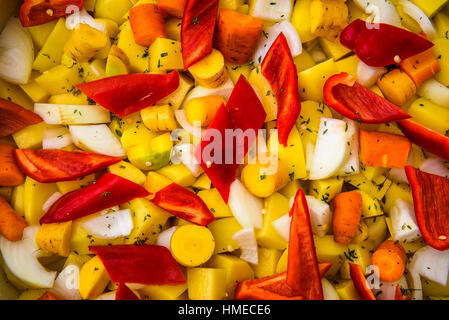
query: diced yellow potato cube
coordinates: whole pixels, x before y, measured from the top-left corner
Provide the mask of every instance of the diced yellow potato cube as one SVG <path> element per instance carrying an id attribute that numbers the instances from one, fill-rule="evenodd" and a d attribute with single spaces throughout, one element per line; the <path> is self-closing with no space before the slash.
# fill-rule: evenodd
<path id="1" fill-rule="evenodd" d="M 174 17 L 172 17 L 166 21 L 165 26 L 166 34 L 168 39 L 179 41 L 181 40 L 181 24 L 182 20 Z"/>
<path id="2" fill-rule="evenodd" d="M 449 86 L 449 39 L 445 37 L 441 38 L 435 39 L 433 41 L 435 46 L 433 48 L 434 53 L 438 57 L 440 66 L 441 67 L 441 71 L 435 75 L 435 79 L 437 80 L 445 86 Z"/>
<path id="3" fill-rule="evenodd" d="M 350 0 L 346 2 L 348 3 L 347 4 L 349 12 L 349 21 L 350 23 L 357 19 L 360 19 L 364 21 L 369 17 L 365 12 L 365 11 L 358 6 L 355 2 L 354 0 Z"/>
<path id="4" fill-rule="evenodd" d="M 99 258 L 96 256 L 84 264 L 80 271 L 79 278 L 79 291 L 82 299 L 94 299 L 100 295 L 105 289 L 109 281 L 109 276 L 103 264 Z"/>
<path id="5" fill-rule="evenodd" d="M 412 2 L 418 6 L 429 18 L 431 18 L 446 4 L 447 4 L 448 0 L 434 0 L 430 1 L 426 0 L 411 0 L 411 2 Z"/>
<path id="6" fill-rule="evenodd" d="M 146 177 L 144 173 L 140 170 L 128 162 L 124 161 L 120 162 L 115 164 L 108 167 L 108 172 L 115 174 L 133 182 L 137 184 L 142 185 L 146 182 Z"/>
<path id="7" fill-rule="evenodd" d="M 143 186 L 147 191 L 151 193 L 152 194 L 146 198 L 150 199 L 150 200 L 154 198 L 154 194 L 172 183 L 172 181 L 166 177 L 156 172 L 148 172 L 147 176 L 146 181 Z"/>
<path id="8" fill-rule="evenodd" d="M 361 298 L 356 289 L 352 280 L 341 280 L 343 281 L 339 281 L 337 285 L 335 285 L 335 288 L 338 294 L 342 300 L 361 300 Z"/>
<path id="9" fill-rule="evenodd" d="M 384 196 L 388 189 L 392 184 L 391 180 L 388 179 L 381 175 L 376 178 L 372 181 L 368 180 L 363 174 L 359 174 L 355 175 L 344 177 L 345 182 L 349 183 L 360 190 L 364 191 L 372 197 L 376 199 L 381 200 Z"/>
<path id="10" fill-rule="evenodd" d="M 290 181 L 285 187 L 280 190 L 278 192 L 289 199 L 296 194 L 299 189 L 304 187 L 301 184 L 300 180 L 292 180 L 294 181 Z"/>
<path id="11" fill-rule="evenodd" d="M 36 83 L 35 79 L 40 75 L 38 72 L 32 72 L 30 79 L 28 83 L 20 86 L 25 93 L 35 102 L 43 102 L 47 100 L 50 94 L 49 94 L 47 90 L 43 89 L 40 85 Z"/>
<path id="12" fill-rule="evenodd" d="M 347 58 L 339 60 L 340 61 L 335 62 L 335 65 L 337 69 L 338 73 L 345 72 L 349 74 L 355 78 L 357 80 L 358 80 L 358 76 L 357 71 L 360 60 L 356 55 L 354 55 Z"/>
<path id="13" fill-rule="evenodd" d="M 34 105 L 33 101 L 29 97 L 18 85 L 12 84 L 0 79 L 0 98 L 2 98 L 13 102 L 29 110 L 33 111 Z"/>
<path id="14" fill-rule="evenodd" d="M 42 208 L 43 204 L 47 201 L 49 197 L 58 191 L 55 183 L 41 183 L 29 177 L 26 177 L 24 185 L 24 213 L 26 221 L 30 225 L 38 225 L 40 219 L 45 213 Z"/>
<path id="15" fill-rule="evenodd" d="M 419 98 L 413 102 L 407 112 L 413 117 L 413 120 L 427 127 L 444 135 L 449 129 L 449 109 L 445 107 L 436 104 L 428 100 L 423 98 Z"/>
<path id="16" fill-rule="evenodd" d="M 290 211 L 289 199 L 285 197 L 279 193 L 275 193 L 265 200 L 265 213 L 263 216 L 263 224 L 262 228 L 256 231 L 256 238 L 259 245 L 266 248 L 282 250 L 288 246 L 287 240 L 286 242 L 273 227 L 272 222 L 278 219 Z"/>
<path id="17" fill-rule="evenodd" d="M 23 217 L 24 215 L 24 184 L 23 184 L 14 188 L 11 199 L 11 204 L 13 208 L 17 213 Z"/>
<path id="18" fill-rule="evenodd" d="M 91 256 L 90 255 L 82 254 L 76 254 L 76 253 L 72 251 L 69 255 L 65 261 L 63 268 L 63 269 L 69 265 L 74 265 L 79 267 L 80 268 L 87 262 L 91 259 Z"/>
<path id="19" fill-rule="evenodd" d="M 449 17 L 446 13 L 440 12 L 435 16 L 434 21 L 435 26 L 437 33 L 437 37 L 442 38 L 446 37 L 446 35 L 449 35 Z"/>
<path id="20" fill-rule="evenodd" d="M 319 262 L 332 262 L 333 264 L 327 273 L 328 276 L 332 278 L 336 274 L 345 258 L 344 254 L 347 250 L 347 246 L 344 246 L 334 241 L 333 235 L 328 235 L 323 237 L 314 237 L 317 258 Z"/>
<path id="21" fill-rule="evenodd" d="M 333 42 L 328 40 L 324 38 L 320 38 L 320 45 L 323 50 L 329 58 L 333 58 L 336 61 L 345 56 L 351 52 L 352 51 L 338 42 Z"/>
<path id="22" fill-rule="evenodd" d="M 183 284 L 179 285 L 148 285 L 143 288 L 138 290 L 141 296 L 142 300 L 175 300 L 183 294 L 187 289 L 187 284 Z"/>
<path id="23" fill-rule="evenodd" d="M 204 201 L 216 218 L 231 217 L 233 216 L 228 204 L 225 203 L 220 194 L 216 188 L 213 188 L 209 190 L 202 190 L 196 194 Z"/>
<path id="24" fill-rule="evenodd" d="M 105 71 L 105 75 L 106 77 L 110 77 L 120 75 L 124 75 L 128 74 L 128 69 L 126 64 L 118 57 L 114 55 L 109 55 L 107 58 L 106 68 Z"/>
<path id="25" fill-rule="evenodd" d="M 150 72 L 158 72 L 172 70 L 183 70 L 184 68 L 181 49 L 181 43 L 178 41 L 165 38 L 157 38 L 151 45 L 149 48 L 150 64 Z"/>
<path id="26" fill-rule="evenodd" d="M 365 275 L 369 273 L 366 269 L 371 263 L 371 255 L 370 250 L 363 242 L 358 244 L 349 244 L 347 249 L 344 253 L 345 260 L 340 270 L 340 275 L 342 279 L 351 279 L 350 271 L 349 266 L 349 262 L 359 264 L 362 270 Z"/>
<path id="27" fill-rule="evenodd" d="M 95 7 L 95 18 L 103 18 L 110 19 L 114 21 L 119 24 L 123 21 L 123 17 L 126 12 L 134 5 L 130 0 L 96 0 Z"/>
<path id="28" fill-rule="evenodd" d="M 368 180 L 372 180 L 377 177 L 381 175 L 384 175 L 388 170 L 387 168 L 379 167 L 375 167 L 363 166 L 362 164 L 361 168 L 362 173 Z"/>
<path id="29" fill-rule="evenodd" d="M 231 252 L 239 248 L 239 246 L 236 241 L 232 238 L 235 233 L 242 229 L 240 225 L 234 217 L 223 218 L 217 219 L 208 225 L 208 227 L 212 233 L 214 237 L 215 241 L 215 253 Z"/>
<path id="30" fill-rule="evenodd" d="M 157 134 L 149 130 L 144 124 L 140 114 L 137 114 L 135 121 L 127 121 L 127 124 L 121 126 L 122 128 L 115 132 L 120 137 L 120 141 L 124 149 L 127 151 L 132 147 L 141 144 L 149 144 L 151 140 L 157 136 Z"/>
<path id="31" fill-rule="evenodd" d="M 315 39 L 318 35 L 313 34 L 311 30 L 311 17 L 310 6 L 313 0 L 297 0 L 295 4 L 293 9 L 291 21 L 297 31 L 300 38 L 303 43 L 308 42 Z"/>
<path id="32" fill-rule="evenodd" d="M 79 72 L 77 68 L 68 68 L 62 65 L 60 65 L 52 68 L 35 79 L 36 83 L 48 92 L 53 95 L 63 94 L 69 92 L 77 90 L 74 86 L 82 82 L 82 79 Z"/>
<path id="33" fill-rule="evenodd" d="M 60 18 L 51 32 L 48 36 L 46 40 L 41 49 L 37 55 L 33 63 L 33 69 L 38 71 L 43 72 L 51 68 L 60 64 L 61 60 L 64 50 L 64 45 L 67 40 L 71 35 L 71 31 L 66 27 L 66 23 L 64 18 Z"/>
<path id="34" fill-rule="evenodd" d="M 367 218 L 382 215 L 384 214 L 381 208 L 380 204 L 378 200 L 371 197 L 370 195 L 363 191 L 359 191 L 362 197 L 362 218 Z"/>
<path id="35" fill-rule="evenodd" d="M 309 100 L 320 102 L 324 102 L 323 91 L 324 85 L 328 78 L 339 72 L 333 59 L 328 60 L 323 62 L 303 71 L 298 73 L 299 90 L 299 94 L 302 101 Z"/>
<path id="36" fill-rule="evenodd" d="M 301 72 L 308 69 L 313 67 L 314 65 L 315 67 L 315 62 L 310 54 L 306 50 L 302 50 L 304 51 L 299 55 L 293 58 L 297 71 L 297 72 Z"/>
<path id="37" fill-rule="evenodd" d="M 55 95 L 51 96 L 48 100 L 49 105 L 50 104 L 60 104 L 83 105 L 87 105 L 89 104 L 88 97 L 80 92 L 74 90 L 74 91 L 67 93 Z"/>
<path id="38" fill-rule="evenodd" d="M 56 254 L 60 256 L 68 256 L 70 252 L 71 237 L 71 233 L 72 221 L 57 223 L 50 223 L 41 225 L 37 233 L 36 238 L 36 244 L 42 249 L 51 253 Z"/>
<path id="39" fill-rule="evenodd" d="M 276 273 L 280 273 L 285 272 L 287 271 L 288 257 L 288 249 L 285 249 L 282 253 L 282 254 L 278 261 L 276 268 Z"/>
<path id="40" fill-rule="evenodd" d="M 187 271 L 188 296 L 190 300 L 220 300 L 226 297 L 226 272 L 224 269 L 216 268 L 189 268 Z"/>
<path id="41" fill-rule="evenodd" d="M 161 208 L 144 198 L 140 198 L 130 201 L 129 205 L 123 207 L 129 207 L 133 220 L 134 227 L 131 233 L 126 240 L 126 244 L 154 244 L 159 234 L 162 230 L 167 221 L 170 216 L 170 213 Z"/>
<path id="42" fill-rule="evenodd" d="M 331 178 L 311 181 L 309 188 L 309 193 L 318 199 L 328 203 L 339 193 L 341 192 L 344 180 L 337 177 L 335 178 Z"/>
<path id="43" fill-rule="evenodd" d="M 193 188 L 203 190 L 210 190 L 211 188 L 211 181 L 208 176 L 204 173 L 196 180 L 196 181 L 192 186 Z"/>
<path id="44" fill-rule="evenodd" d="M 225 68 L 227 72 L 234 84 L 236 84 L 241 75 L 243 75 L 247 80 L 249 77 L 250 73 L 253 68 L 252 65 L 248 64 L 241 65 L 237 65 L 227 62 L 225 62 Z"/>
<path id="45" fill-rule="evenodd" d="M 256 278 L 260 278 L 272 275 L 276 273 L 276 268 L 280 258 L 282 254 L 281 250 L 265 248 L 260 246 L 258 249 L 258 264 L 252 266 Z"/>
<path id="46" fill-rule="evenodd" d="M 245 280 L 254 278 L 254 273 L 249 264 L 245 261 L 237 257 L 231 255 L 223 254 L 217 254 L 212 257 L 207 263 L 207 267 L 214 268 L 219 268 L 225 270 L 226 274 L 226 291 L 228 295 L 228 298 L 233 298 L 234 294 L 235 288 L 238 282 Z"/>
<path id="47" fill-rule="evenodd" d="M 72 191 L 77 190 L 81 188 L 86 186 L 95 181 L 95 174 L 92 174 L 85 176 L 73 181 L 67 181 L 57 182 L 56 184 L 60 193 L 65 194 Z"/>
<path id="48" fill-rule="evenodd" d="M 402 183 L 393 183 L 385 195 L 385 201 L 384 208 L 386 212 L 390 212 L 389 211 L 393 205 L 394 206 L 397 200 L 400 199 L 408 202 L 413 205 L 413 197 L 412 195 L 410 186 Z"/>
<path id="49" fill-rule="evenodd" d="M 426 241 L 422 238 L 420 238 L 410 242 L 404 241 L 400 243 L 404 249 L 407 254 L 413 254 L 418 250 L 426 246 L 427 245 Z"/>
<path id="50" fill-rule="evenodd" d="M 26 149 L 37 149 L 42 147 L 43 132 L 55 126 L 53 125 L 48 125 L 42 121 L 41 123 L 35 124 L 27 127 L 17 132 L 12 135 L 15 142 L 19 148 Z"/>
<path id="51" fill-rule="evenodd" d="M 122 25 L 120 33 L 118 35 L 118 40 L 117 45 L 127 56 L 129 60 L 130 64 L 130 72 L 149 72 L 149 63 L 150 61 L 149 56 L 149 52 L 147 48 L 139 45 L 135 43 L 133 32 L 130 25 L 129 20 Z"/>
<path id="52" fill-rule="evenodd" d="M 346 26 L 348 22 L 348 8 L 344 2 L 339 0 L 312 0 L 310 7 L 310 18 L 311 32 L 316 35 L 323 37 L 332 41 L 337 41 L 340 33 Z"/>
<path id="53" fill-rule="evenodd" d="M 183 164 L 172 164 L 164 167 L 158 170 L 158 172 L 172 181 L 184 187 L 187 187 L 192 186 L 196 179 L 192 174 L 188 168 Z"/>

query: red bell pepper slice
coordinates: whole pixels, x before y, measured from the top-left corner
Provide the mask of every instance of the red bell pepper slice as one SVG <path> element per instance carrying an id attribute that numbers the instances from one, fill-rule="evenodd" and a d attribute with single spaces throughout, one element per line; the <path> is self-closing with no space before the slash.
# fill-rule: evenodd
<path id="1" fill-rule="evenodd" d="M 151 201 L 158 206 L 170 212 L 180 218 L 199 225 L 205 226 L 214 221 L 215 217 L 201 198 L 193 192 L 175 183 L 173 183 L 157 192 Z"/>
<path id="2" fill-rule="evenodd" d="M 384 67 L 390 65 L 395 64 L 395 57 L 398 56 L 403 60 L 429 49 L 435 45 L 423 37 L 407 30 L 383 23 L 377 24 L 370 23 L 357 19 L 346 27 L 342 32 L 340 36 L 340 40 L 341 44 L 354 51 L 359 58 L 366 64 L 373 67 Z"/>
<path id="3" fill-rule="evenodd" d="M 270 84 L 277 101 L 278 107 L 276 126 L 278 130 L 278 140 L 282 145 L 287 146 L 288 137 L 301 111 L 301 106 L 298 89 L 298 78 L 296 66 L 295 66 L 288 43 L 283 33 L 281 33 L 274 42 L 263 60 L 261 67 L 261 71 Z"/>
<path id="4" fill-rule="evenodd" d="M 307 202 L 303 191 L 300 188 L 296 194 L 293 206 L 289 213 L 292 218 L 290 229 L 290 234 L 288 251 L 287 284 L 297 293 L 309 300 L 323 300 L 323 292 L 313 236 L 311 227 L 310 218 Z"/>
<path id="5" fill-rule="evenodd" d="M 116 300 L 140 300 L 136 294 L 131 290 L 129 289 L 127 285 L 123 283 L 119 283 L 119 285 L 116 292 L 115 299 Z"/>
<path id="6" fill-rule="evenodd" d="M 185 6 L 184 12 L 181 25 L 181 43 L 184 66 L 184 70 L 186 70 L 191 66 L 212 52 L 213 38 L 218 10 L 219 0 L 188 0 Z"/>
<path id="7" fill-rule="evenodd" d="M 397 284 L 395 292 L 395 296 L 394 300 L 410 300 L 410 297 L 406 297 L 404 298 L 399 284 Z"/>
<path id="8" fill-rule="evenodd" d="M 96 254 L 102 262 L 106 269 L 112 282 L 119 283 L 133 283 L 151 285 L 177 285 L 186 283 L 185 278 L 179 266 L 172 256 L 170 252 L 166 247 L 153 245 L 115 245 L 111 246 L 89 246 L 89 250 Z"/>
<path id="9" fill-rule="evenodd" d="M 236 288 L 235 295 L 235 299 L 242 300 L 304 300 L 304 296 L 298 295 L 286 282 L 287 272 L 282 273 L 257 279 L 246 280 L 239 283 Z M 325 275 L 332 265 L 329 261 L 318 265 L 321 278 Z"/>
<path id="10" fill-rule="evenodd" d="M 120 162 L 121 158 L 102 155 L 77 150 L 73 151 L 53 150 L 46 149 L 44 150 L 20 149 L 14 149 L 14 155 L 15 159 L 21 170 L 28 176 L 42 183 L 65 181 L 74 180 L 105 168 L 113 164 Z"/>
<path id="11" fill-rule="evenodd" d="M 60 198 L 52 205 L 44 216 L 40 220 L 40 224 L 68 221 L 83 217 L 117 205 L 122 204 L 137 198 L 149 196 L 149 192 L 137 184 L 114 174 L 109 173 L 105 173 L 94 183 L 80 189 L 67 193 Z"/>
<path id="12" fill-rule="evenodd" d="M 443 135 L 424 126 L 419 124 L 412 120 L 408 119 L 409 120 L 402 120 L 397 122 L 403 133 L 408 139 L 417 145 L 434 154 L 442 158 L 447 161 L 449 161 L 449 137 Z"/>
<path id="13" fill-rule="evenodd" d="M 28 126 L 39 123 L 43 121 L 41 117 L 33 112 L 28 110 L 13 102 L 0 98 L 0 137 L 4 137 L 19 131 Z"/>
<path id="14" fill-rule="evenodd" d="M 408 114 L 398 107 L 375 93 L 356 82 L 354 77 L 346 73 L 340 73 L 329 78 L 326 82 L 324 88 L 324 97 L 326 104 L 331 107 L 342 115 L 350 119 L 372 124 L 385 123 L 410 118 Z"/>
<path id="15" fill-rule="evenodd" d="M 230 97 L 227 104 L 220 107 L 211 123 L 203 136 L 195 155 L 201 166 L 206 174 L 222 196 L 223 200 L 227 203 L 231 184 L 235 179 L 236 172 L 238 167 L 243 161 L 245 155 L 256 138 L 258 129 L 262 127 L 266 118 L 266 114 L 260 101 L 253 89 L 244 76 L 240 76 Z M 226 139 L 227 133 L 229 137 L 229 129 L 234 134 L 235 140 Z M 222 149 L 217 150 L 218 146 Z"/>
<path id="16" fill-rule="evenodd" d="M 28 27 L 43 24 L 50 21 L 66 16 L 74 12 L 71 10 L 70 6 L 76 6 L 80 11 L 82 8 L 85 0 L 25 0 L 20 9 L 20 13 L 19 14 L 21 22 L 24 27 Z"/>
<path id="17" fill-rule="evenodd" d="M 94 101 L 115 114 L 121 118 L 152 105 L 175 91 L 179 86 L 179 74 L 176 70 L 166 74 L 147 74 L 141 73 L 115 76 L 76 85 L 76 87 Z"/>
<path id="18" fill-rule="evenodd" d="M 357 291 L 363 300 L 376 300 L 376 299 L 373 293 L 369 287 L 368 287 L 366 278 L 365 277 L 360 266 L 360 265 L 353 263 L 349 263 L 350 268 L 350 272 L 351 278 Z"/>
<path id="19" fill-rule="evenodd" d="M 411 166 L 406 166 L 405 171 L 412 190 L 416 220 L 422 235 L 427 244 L 435 249 L 443 251 L 449 249 L 449 178 L 447 178 L 423 172 Z"/>

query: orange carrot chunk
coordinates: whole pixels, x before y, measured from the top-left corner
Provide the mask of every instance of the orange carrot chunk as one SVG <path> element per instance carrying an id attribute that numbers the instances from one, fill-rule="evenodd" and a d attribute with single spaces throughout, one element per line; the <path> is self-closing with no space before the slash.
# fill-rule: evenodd
<path id="1" fill-rule="evenodd" d="M 381 243 L 377 249 L 385 249 L 391 251 L 389 252 L 394 252 L 398 254 L 403 262 L 405 263 L 407 260 L 406 252 L 402 245 L 399 243 L 392 240 L 386 240 L 382 244 Z"/>
<path id="2" fill-rule="evenodd" d="M 220 10 L 216 40 L 217 47 L 222 53 L 225 59 L 230 62 L 237 64 L 244 64 L 249 60 L 260 37 L 264 23 L 263 20 L 231 10 Z"/>
<path id="3" fill-rule="evenodd" d="M 400 64 L 401 70 L 405 72 L 414 82 L 417 87 L 420 87 L 425 81 L 430 79 L 441 70 L 441 68 L 437 58 L 431 48 L 419 54 L 403 60 Z"/>
<path id="4" fill-rule="evenodd" d="M 6 199 L 0 196 L 0 232 L 7 240 L 12 241 L 18 241 L 22 239 L 23 234 L 23 230 L 28 226 L 24 218 L 19 215 L 11 208 Z"/>
<path id="5" fill-rule="evenodd" d="M 13 154 L 14 147 L 7 145 L 0 145 L 0 186 L 6 186 L 11 187 L 20 185 L 24 183 L 24 175 L 20 170 L 14 159 Z"/>
<path id="6" fill-rule="evenodd" d="M 345 245 L 349 244 L 354 239 L 357 234 L 360 222 L 362 211 L 362 198 L 360 192 L 355 191 L 341 193 L 334 198 L 333 203 L 334 207 L 333 222 L 333 226 L 334 240 L 338 243 Z"/>
<path id="7" fill-rule="evenodd" d="M 392 282 L 398 281 L 404 273 L 405 269 L 405 263 L 401 255 L 396 252 L 392 250 L 386 249 L 378 249 L 374 253 L 372 257 L 372 264 L 379 268 L 379 274 L 381 281 Z"/>
<path id="8" fill-rule="evenodd" d="M 134 38 L 136 43 L 142 46 L 149 46 L 159 37 L 165 38 L 166 35 L 163 16 L 158 6 L 154 4 L 148 4 L 142 4 L 134 7 L 130 9 L 129 17 L 132 30 L 134 34 Z"/>
<path id="9" fill-rule="evenodd" d="M 382 132 L 360 130 L 360 141 L 361 159 L 364 165 L 369 166 L 391 168 L 404 168 L 407 163 L 408 156 L 411 148 L 411 142 L 403 136 Z"/>
<path id="10" fill-rule="evenodd" d="M 178 18 L 182 18 L 187 0 L 158 0 L 158 5 L 161 10 L 165 13 Z"/>

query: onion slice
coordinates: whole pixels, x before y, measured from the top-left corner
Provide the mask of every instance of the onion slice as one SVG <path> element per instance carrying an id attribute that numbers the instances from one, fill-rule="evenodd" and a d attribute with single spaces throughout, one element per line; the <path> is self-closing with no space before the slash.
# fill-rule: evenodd
<path id="1" fill-rule="evenodd" d="M 423 11 L 417 6 L 410 1 L 406 0 L 400 0 L 398 4 L 402 6 L 404 12 L 408 15 L 419 24 L 422 30 L 425 34 L 428 39 L 431 40 L 436 37 L 436 31 L 431 21 Z"/>

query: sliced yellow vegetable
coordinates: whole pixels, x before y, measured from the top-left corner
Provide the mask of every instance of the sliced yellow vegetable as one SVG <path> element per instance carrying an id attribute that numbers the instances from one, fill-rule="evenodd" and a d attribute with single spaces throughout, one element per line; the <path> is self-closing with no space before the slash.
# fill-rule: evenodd
<path id="1" fill-rule="evenodd" d="M 198 125 L 202 127 L 207 127 L 212 121 L 217 111 L 222 104 L 226 104 L 226 100 L 219 96 L 211 95 L 212 96 L 207 96 L 190 99 L 185 106 L 185 113 L 187 121 L 193 126 Z"/>
<path id="2" fill-rule="evenodd" d="M 99 258 L 96 256 L 84 264 L 80 271 L 79 278 L 79 291 L 82 299 L 94 299 L 100 295 L 105 289 L 109 281 L 109 276 L 103 264 Z"/>
<path id="3" fill-rule="evenodd" d="M 58 191 L 55 183 L 41 183 L 27 176 L 24 185 L 24 213 L 26 221 L 30 225 L 38 225 L 40 219 L 45 213 L 42 208 L 43 204 L 47 201 L 49 197 Z"/>
<path id="4" fill-rule="evenodd" d="M 228 204 L 226 204 L 220 194 L 216 188 L 213 188 L 209 190 L 202 190 L 196 194 L 204 201 L 216 218 L 231 217 L 233 216 Z"/>
<path id="5" fill-rule="evenodd" d="M 230 217 L 224 218 L 217 219 L 208 225 L 209 230 L 211 231 L 213 236 L 215 240 L 215 246 L 214 253 L 233 252 L 231 251 L 238 250 L 239 246 L 236 241 L 232 238 L 235 233 L 242 229 L 240 225 L 234 217 Z"/>
<path id="6" fill-rule="evenodd" d="M 195 79 L 197 83 L 203 86 L 211 88 L 215 88 L 221 86 L 227 81 L 228 77 L 225 69 L 224 58 L 220 51 L 213 49 L 211 54 L 207 56 L 193 65 L 188 69 L 189 71 Z"/>
<path id="7" fill-rule="evenodd" d="M 85 176 L 73 181 L 67 181 L 57 182 L 56 184 L 60 193 L 65 194 L 72 191 L 77 190 L 81 188 L 86 186 L 95 181 L 95 174 L 92 174 Z"/>
<path id="8" fill-rule="evenodd" d="M 188 187 L 193 185 L 196 179 L 192 174 L 190 170 L 183 164 L 172 164 L 164 166 L 157 172 L 166 177 L 172 181 L 184 187 Z"/>
<path id="9" fill-rule="evenodd" d="M 142 300 L 174 300 L 180 297 L 187 289 L 187 284 L 183 284 L 179 285 L 148 285 L 143 288 L 138 290 L 141 295 Z"/>
<path id="10" fill-rule="evenodd" d="M 252 265 L 256 278 L 260 278 L 270 276 L 276 273 L 276 268 L 280 258 L 282 254 L 281 250 L 258 247 L 258 265 Z"/>
<path id="11" fill-rule="evenodd" d="M 37 233 L 36 238 L 36 242 L 38 246 L 42 249 L 54 254 L 61 256 L 68 256 L 70 252 L 71 246 L 71 236 L 72 220 L 67 222 L 59 223 L 53 223 L 45 224 L 41 225 Z"/>
<path id="12" fill-rule="evenodd" d="M 164 38 L 157 38 L 151 45 L 149 48 L 150 64 L 150 72 L 162 72 L 172 70 L 184 70 L 181 48 L 181 43 L 175 40 Z"/>
<path id="13" fill-rule="evenodd" d="M 150 199 L 150 200 L 154 198 L 154 194 L 172 183 L 172 181 L 166 177 L 156 172 L 148 172 L 146 179 L 146 180 L 143 186 L 147 191 L 151 193 L 152 194 L 146 198 Z"/>
<path id="14" fill-rule="evenodd" d="M 140 111 L 141 116 L 144 123 L 147 128 L 152 131 L 171 131 L 175 130 L 178 126 L 176 121 L 174 115 L 172 108 L 168 105 L 160 105 L 158 106 L 151 106 L 144 109 Z"/>
<path id="15" fill-rule="evenodd" d="M 226 297 L 226 272 L 224 269 L 216 268 L 189 268 L 187 272 L 188 297 L 192 300 L 220 300 Z"/>

